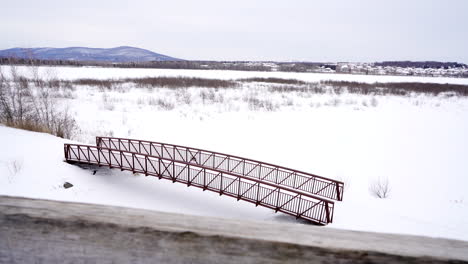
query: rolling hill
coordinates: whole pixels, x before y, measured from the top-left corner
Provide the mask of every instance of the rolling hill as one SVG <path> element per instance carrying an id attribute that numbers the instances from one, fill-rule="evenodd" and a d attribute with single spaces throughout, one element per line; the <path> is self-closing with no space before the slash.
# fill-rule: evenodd
<path id="1" fill-rule="evenodd" d="M 122 47 L 110 48 L 97 48 L 79 47 L 57 48 L 15 48 L 3 50 L 0 50 L 0 57 L 31 58 L 35 59 L 52 60 L 90 61 L 122 62 L 135 62 L 158 61 L 179 61 L 180 59 L 160 54 L 144 49 L 126 46 L 120 46 Z"/>

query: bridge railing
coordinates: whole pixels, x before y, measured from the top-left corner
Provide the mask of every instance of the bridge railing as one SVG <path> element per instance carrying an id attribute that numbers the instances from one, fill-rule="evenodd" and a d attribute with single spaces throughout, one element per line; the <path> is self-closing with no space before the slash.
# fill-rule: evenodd
<path id="1" fill-rule="evenodd" d="M 72 144 L 64 144 L 65 159 L 69 162 L 76 162 L 116 168 L 158 177 L 160 179 L 165 179 L 193 186 L 245 201 L 277 211 L 319 224 L 324 225 L 332 222 L 333 216 L 334 202 L 300 192 L 294 189 L 282 187 L 255 179 L 218 170 L 210 169 L 194 164 L 163 157 L 157 157 L 135 152 L 91 146 Z"/>
<path id="2" fill-rule="evenodd" d="M 339 181 L 308 173 L 254 160 L 236 156 L 200 149 L 170 144 L 140 140 L 108 137 L 96 137 L 96 146 L 101 147 L 134 152 L 152 156 L 167 158 L 192 164 L 236 174 L 265 181 L 299 190 L 308 193 L 330 199 L 342 201 L 343 195 L 344 183 Z"/>

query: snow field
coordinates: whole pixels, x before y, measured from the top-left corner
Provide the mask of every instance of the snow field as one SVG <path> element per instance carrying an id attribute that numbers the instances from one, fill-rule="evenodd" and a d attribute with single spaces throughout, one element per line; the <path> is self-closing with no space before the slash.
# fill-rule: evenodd
<path id="1" fill-rule="evenodd" d="M 179 76 L 204 78 L 225 79 L 225 80 L 257 77 L 266 78 L 271 77 L 289 79 L 296 79 L 308 82 L 317 82 L 326 80 L 343 81 L 363 82 L 367 83 L 382 82 L 416 82 L 439 83 L 462 84 L 468 84 L 468 78 L 428 77 L 408 76 L 364 75 L 346 74 L 324 73 L 307 73 L 285 72 L 267 72 L 245 71 L 211 70 L 193 70 L 171 69 L 148 69 L 126 68 L 77 67 L 56 67 L 40 66 L 37 73 L 42 76 L 58 77 L 65 80 L 71 80 L 85 78 L 100 79 L 137 78 L 162 76 L 173 77 Z M 18 72 L 22 75 L 30 77 L 34 77 L 30 67 L 26 66 L 17 66 Z M 6 74 L 8 71 L 8 66 L 0 66 Z"/>
<path id="2" fill-rule="evenodd" d="M 202 148 L 260 160 L 345 181 L 344 201 L 335 203 L 334 223 L 328 227 L 381 232 L 412 234 L 468 240 L 468 199 L 466 189 L 468 182 L 468 143 L 467 136 L 468 98 L 415 95 L 406 97 L 392 96 L 370 96 L 351 94 L 313 94 L 294 91 L 271 91 L 268 84 L 250 84 L 236 88 L 222 89 L 200 88 L 177 89 L 157 88 L 137 88 L 127 83 L 114 89 L 80 86 L 70 89 L 63 88 L 56 92 L 57 100 L 67 106 L 76 119 L 79 129 L 74 141 L 93 144 L 95 135 L 135 138 Z M 167 181 L 101 168 L 93 176 L 93 171 L 63 163 L 63 140 L 53 136 L 0 127 L 0 143 L 4 147 L 0 155 L 0 194 L 117 205 L 180 213 L 298 223 L 290 218 L 250 204 Z M 377 199 L 368 191 L 370 183 L 378 178 L 388 179 L 391 193 L 387 199 Z M 85 69 L 93 77 L 107 75 L 111 70 L 96 68 L 77 68 L 75 78 Z M 67 189 L 61 187 L 66 180 L 73 183 L 74 187 Z M 205 71 L 213 78 L 220 78 L 217 71 Z M 22 164 L 20 170 L 15 172 L 14 160 Z M 69 68 L 60 68 L 66 73 Z"/>

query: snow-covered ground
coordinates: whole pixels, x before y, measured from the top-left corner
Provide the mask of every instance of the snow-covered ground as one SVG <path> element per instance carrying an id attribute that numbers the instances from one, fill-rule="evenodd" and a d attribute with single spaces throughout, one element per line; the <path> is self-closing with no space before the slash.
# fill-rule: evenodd
<path id="1" fill-rule="evenodd" d="M 327 80 L 363 82 L 367 83 L 382 82 L 417 82 L 440 83 L 463 84 L 468 84 L 468 78 L 427 77 L 409 76 L 364 75 L 352 74 L 318 73 L 275 72 L 236 71 L 220 70 L 191 70 L 169 69 L 146 69 L 124 68 L 67 67 L 52 67 L 40 66 L 38 71 L 41 76 L 52 76 L 70 80 L 84 78 L 102 79 L 123 78 L 155 77 L 160 76 L 168 76 L 170 77 L 179 76 L 224 79 L 233 79 L 257 77 L 264 77 L 262 78 L 272 77 L 290 79 L 296 79 L 309 82 L 317 82 Z M 26 66 L 18 66 L 18 71 L 23 75 L 32 77 L 30 68 Z M 8 70 L 8 66 L 0 66 L 7 74 Z"/>
<path id="2" fill-rule="evenodd" d="M 468 138 L 468 98 L 415 95 L 406 97 L 392 96 L 369 96 L 350 94 L 311 94 L 294 91 L 272 92 L 263 84 L 248 84 L 244 87 L 228 89 L 191 88 L 187 89 L 145 89 L 126 84 L 111 90 L 82 86 L 58 91 L 56 96 L 71 109 L 80 129 L 75 137 L 76 141 L 93 144 L 95 135 L 109 135 L 151 140 L 191 146 L 252 158 L 345 181 L 344 201 L 335 203 L 334 223 L 328 227 L 383 232 L 412 234 L 468 240 Z M 92 170 L 63 163 L 63 144 L 65 140 L 48 135 L 0 127 L 0 194 L 118 205 L 180 213 L 298 223 L 294 219 L 248 203 L 163 180 L 102 168 L 94 176 Z M 193 72 L 212 78 L 239 78 L 270 75 L 276 77 L 302 79 L 302 74 L 293 73 L 294 77 L 275 73 L 234 72 L 116 69 L 55 67 L 58 78 L 111 77 L 115 78 L 145 76 L 151 72 L 157 75 L 189 75 Z M 376 178 L 388 179 L 391 190 L 388 199 L 376 199 L 367 189 Z M 384 76 L 356 76 L 361 82 Z M 66 190 L 61 186 L 67 181 L 75 186 Z M 432 82 L 437 78 L 417 78 L 425 82 Z M 440 78 L 445 82 L 464 80 Z M 394 77 L 401 81 L 405 77 Z"/>

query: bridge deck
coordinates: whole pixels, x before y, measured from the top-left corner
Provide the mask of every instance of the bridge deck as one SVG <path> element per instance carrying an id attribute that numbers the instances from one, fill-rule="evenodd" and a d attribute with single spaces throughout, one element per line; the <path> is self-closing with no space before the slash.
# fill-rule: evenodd
<path id="1" fill-rule="evenodd" d="M 304 172 L 276 165 L 232 155 L 189 147 L 170 144 L 140 140 L 108 137 L 96 137 L 96 145 L 99 147 L 133 152 L 151 156 L 163 157 L 173 160 L 180 161 L 217 170 L 257 179 L 263 181 L 285 186 L 317 196 L 338 201 L 342 201 L 343 197 L 343 182 Z"/>

